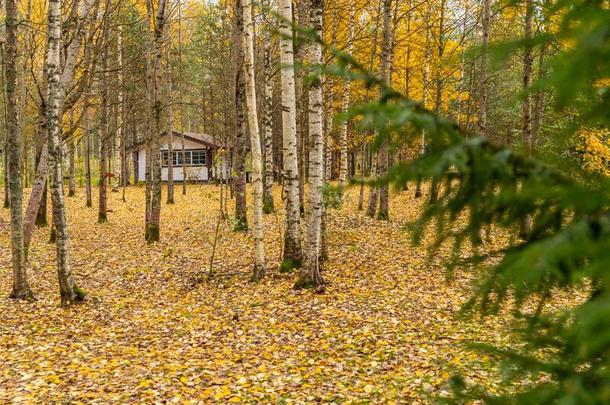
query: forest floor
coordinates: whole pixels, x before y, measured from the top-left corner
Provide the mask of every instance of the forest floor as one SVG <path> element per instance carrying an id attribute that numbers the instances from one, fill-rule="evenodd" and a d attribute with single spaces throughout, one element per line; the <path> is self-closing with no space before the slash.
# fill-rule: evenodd
<path id="1" fill-rule="evenodd" d="M 60 308 L 54 258 L 54 245 L 48 243 L 49 228 L 36 230 L 30 255 L 29 276 L 36 299 L 33 303 L 8 300 L 11 283 L 8 210 L 0 212 L 0 403 L 41 402 L 181 402 L 247 402 L 302 403 L 320 401 L 353 402 L 431 402 L 431 395 L 446 395 L 446 379 L 461 371 L 470 383 L 480 383 L 494 391 L 497 368 L 496 361 L 468 348 L 468 342 L 480 341 L 501 345 L 510 344 L 506 317 L 468 320 L 459 319 L 455 314 L 468 295 L 468 278 L 462 275 L 447 283 L 442 254 L 429 258 L 424 247 L 413 248 L 403 225 L 416 218 L 424 200 L 414 198 L 412 189 L 392 196 L 391 221 L 383 222 L 370 219 L 357 210 L 358 189 L 349 190 L 342 209 L 329 212 L 330 260 L 324 265 L 324 276 L 329 283 L 324 294 L 292 290 L 294 275 L 277 273 L 280 251 L 281 213 L 266 215 L 266 241 L 269 275 L 260 283 L 250 283 L 252 241 L 248 235 L 232 233 L 230 222 L 221 223 L 213 277 L 207 278 L 218 213 L 218 185 L 189 186 L 185 197 L 176 186 L 176 204 L 162 206 L 161 242 L 150 246 L 143 241 L 144 193 L 141 187 L 127 188 L 127 202 L 121 202 L 120 193 L 109 193 L 109 223 L 97 225 L 97 209 L 84 207 L 84 189 L 79 189 L 76 197 L 66 199 L 72 239 L 72 267 L 78 285 L 90 294 L 86 302 L 68 309 Z"/>

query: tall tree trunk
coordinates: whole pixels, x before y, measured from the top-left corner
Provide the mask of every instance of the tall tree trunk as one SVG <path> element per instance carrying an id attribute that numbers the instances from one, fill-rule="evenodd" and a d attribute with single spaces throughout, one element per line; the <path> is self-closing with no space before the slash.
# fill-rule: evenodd
<path id="1" fill-rule="evenodd" d="M 296 131 L 296 110 L 294 72 L 294 57 L 292 37 L 292 5 L 291 0 L 279 0 L 279 12 L 281 17 L 280 26 L 280 60 L 283 67 L 281 71 L 281 81 L 282 109 L 284 182 L 286 221 L 284 242 L 283 263 L 282 268 L 288 270 L 294 267 L 300 267 L 302 256 L 301 244 L 299 188 L 299 176 Z"/>
<path id="2" fill-rule="evenodd" d="M 61 0 L 50 0 L 48 8 L 48 47 L 47 56 L 48 100 L 47 113 L 48 121 L 47 125 L 49 160 L 50 166 L 49 175 L 50 191 L 52 203 L 53 219 L 56 236 L 57 267 L 62 306 L 70 305 L 84 298 L 82 291 L 77 288 L 72 277 L 70 265 L 70 241 L 65 211 L 63 192 L 62 162 L 61 107 L 63 99 L 63 88 L 60 77 L 61 15 Z"/>
<path id="3" fill-rule="evenodd" d="M 68 143 L 68 154 L 69 170 L 68 177 L 69 181 L 68 186 L 68 197 L 75 196 L 76 190 L 75 165 L 76 143 L 75 137 L 73 133 L 67 141 Z M 74 121 L 74 111 L 70 109 L 70 128 L 72 129 L 76 124 Z"/>
<path id="4" fill-rule="evenodd" d="M 374 217 L 376 212 L 379 198 L 379 190 L 377 185 L 371 185 L 370 188 L 369 198 L 367 206 L 367 211 L 366 215 L 372 218 Z M 370 176 L 374 178 L 378 176 L 378 150 L 371 153 L 369 147 L 369 155 L 371 155 Z M 379 21 L 375 25 L 374 45 L 371 57 L 369 66 L 369 70 L 372 70 L 375 56 L 376 56 Z M 377 8 L 377 20 L 382 12 L 383 0 L 380 0 Z"/>
<path id="5" fill-rule="evenodd" d="M 265 81 L 264 92 L 264 100 L 263 104 L 264 108 L 263 117 L 265 170 L 264 173 L 264 202 L 263 209 L 265 213 L 270 213 L 274 211 L 273 186 L 274 178 L 273 155 L 273 101 L 271 61 L 271 47 L 270 32 L 271 28 L 270 21 L 270 10 L 267 10 L 268 2 L 263 3 L 266 26 L 263 34 L 264 60 L 264 77 Z"/>
<path id="6" fill-rule="evenodd" d="M 76 146 L 75 142 L 74 137 L 70 137 L 68 141 L 68 152 L 69 154 L 68 159 L 69 163 L 68 176 L 69 181 L 68 186 L 68 197 L 73 197 L 76 193 L 76 180 L 75 173 L 76 169 L 75 160 Z"/>
<path id="7" fill-rule="evenodd" d="M 235 175 L 233 181 L 235 196 L 235 220 L 234 231 L 247 231 L 248 227 L 247 218 L 246 191 L 246 172 L 245 163 L 247 152 L 246 125 L 245 124 L 245 83 L 243 63 L 244 63 L 244 54 L 243 43 L 241 39 L 243 36 L 243 14 L 241 11 L 241 0 L 236 0 L 235 29 L 236 38 L 235 43 L 236 52 L 235 57 L 235 66 L 236 70 L 235 83 L 236 130 L 235 135 L 235 148 L 234 152 L 235 170 Z"/>
<path id="8" fill-rule="evenodd" d="M 532 153 L 532 131 L 531 108 L 531 96 L 529 93 L 529 89 L 531 81 L 533 58 L 532 45 L 528 42 L 525 45 L 524 57 L 523 78 L 523 90 L 525 93 L 523 102 L 522 129 L 522 140 L 525 151 L 528 155 Z M 525 30 L 524 35 L 526 40 L 524 41 L 531 41 L 533 33 L 533 23 L 534 5 L 533 0 L 526 0 Z"/>
<path id="9" fill-rule="evenodd" d="M 114 141 L 114 154 L 113 177 L 113 183 L 112 192 L 118 192 L 120 187 L 123 182 L 123 150 L 124 142 L 123 138 L 125 132 L 124 127 L 125 123 L 124 110 L 123 77 L 122 44 L 122 27 L 120 24 L 117 28 L 117 46 L 116 50 L 117 66 L 117 105 L 116 110 L 117 126 Z"/>
<path id="10" fill-rule="evenodd" d="M 431 57 L 430 30 L 430 15 L 431 11 L 430 10 L 426 18 L 426 43 L 422 81 L 423 85 L 422 96 L 422 102 L 425 107 L 427 104 L 429 90 L 430 76 L 430 61 Z M 426 148 L 426 137 L 425 130 L 421 130 L 420 149 L 420 155 L 424 156 Z M 422 196 L 422 180 L 417 178 L 415 197 L 418 198 Z"/>
<path id="11" fill-rule="evenodd" d="M 86 96 L 83 108 L 83 113 L 85 143 L 85 172 L 86 202 L 86 207 L 92 207 L 92 182 L 91 159 L 91 134 L 89 116 L 89 103 L 88 96 Z"/>
<path id="12" fill-rule="evenodd" d="M 437 45 L 437 60 L 438 58 L 436 73 L 436 87 L 434 109 L 436 114 L 440 116 L 442 105 L 442 88 L 443 84 L 442 71 L 442 63 L 444 55 L 445 46 L 444 31 L 445 10 L 446 4 L 445 0 L 441 0 L 440 6 L 439 27 Z M 438 200 L 439 186 L 438 178 L 434 175 L 431 180 L 430 189 L 430 194 L 429 203 L 434 204 Z"/>
<path id="13" fill-rule="evenodd" d="M 252 231 L 254 243 L 254 267 L 252 276 L 253 280 L 259 280 L 265 275 L 264 229 L 263 218 L 263 194 L 262 173 L 263 175 L 261 144 L 258 123 L 258 119 L 256 99 L 254 65 L 254 47 L 252 13 L 252 5 L 251 0 L 243 0 L 243 11 L 244 27 L 243 44 L 245 52 L 244 67 L 246 79 L 246 101 L 248 113 L 248 123 L 250 136 L 252 169 L 253 218 Z"/>
<path id="14" fill-rule="evenodd" d="M 522 119 L 522 140 L 524 151 L 527 156 L 531 155 L 533 151 L 532 139 L 531 96 L 529 92 L 530 88 L 533 62 L 533 53 L 531 41 L 533 36 L 533 27 L 534 5 L 533 0 L 526 0 L 525 4 L 526 8 L 524 34 L 525 42 L 523 76 L 523 89 L 524 93 Z M 531 217 L 524 217 L 520 227 L 519 236 L 524 239 L 528 237 L 531 229 Z"/>
<path id="15" fill-rule="evenodd" d="M 163 39 L 164 21 L 166 0 L 159 0 L 156 17 L 155 17 L 153 33 L 154 42 L 154 55 L 150 59 L 151 65 L 148 71 L 148 78 L 150 93 L 149 110 L 150 120 L 148 133 L 149 157 L 149 184 L 147 188 L 149 193 L 147 197 L 148 209 L 148 223 L 146 228 L 145 237 L 148 243 L 159 242 L 160 234 L 161 190 L 161 170 L 160 147 L 160 138 L 159 129 L 161 126 L 161 104 L 159 96 L 159 88 L 161 81 L 161 61 L 163 53 Z M 152 16 L 152 0 L 147 1 L 148 15 Z"/>
<path id="16" fill-rule="evenodd" d="M 127 160 L 127 153 L 126 149 L 127 139 L 125 105 L 124 93 L 123 66 L 123 58 L 122 47 L 123 34 L 122 27 L 120 24 L 117 29 L 117 40 L 118 84 L 119 114 L 120 120 L 118 128 L 119 130 L 120 146 L 120 172 L 119 170 L 120 181 L 122 188 L 122 201 L 126 202 L 126 187 L 129 180 L 129 168 Z"/>
<path id="17" fill-rule="evenodd" d="M 380 74 L 386 83 L 390 84 L 391 68 L 390 63 L 391 59 L 392 39 L 392 31 L 391 27 L 392 15 L 392 0 L 383 0 L 383 25 L 381 59 Z M 379 210 L 377 215 L 378 219 L 385 220 L 389 219 L 389 188 L 388 184 L 382 184 L 379 188 Z M 382 178 L 386 176 L 388 172 L 389 162 L 389 140 L 384 140 L 380 147 L 378 155 L 378 164 L 379 176 Z"/>
<path id="18" fill-rule="evenodd" d="M 181 145 L 182 163 L 182 173 L 183 177 L 182 184 L 182 194 L 186 196 L 186 186 L 187 182 L 186 169 L 186 159 L 184 129 L 184 109 L 182 101 L 182 78 L 183 74 L 182 61 L 182 33 L 181 29 L 182 17 L 182 2 L 178 0 L 178 25 L 177 29 L 178 39 L 178 73 L 179 81 L 178 79 L 179 92 L 178 90 L 180 117 Z"/>
<path id="19" fill-rule="evenodd" d="M 334 115 L 333 110 L 334 94 L 332 84 L 327 76 L 325 82 L 326 88 L 325 92 L 326 96 L 325 99 L 326 103 L 325 128 L 325 177 L 326 181 L 331 181 L 332 177 L 332 149 L 333 139 L 332 135 L 333 127 L 333 117 Z"/>
<path id="20" fill-rule="evenodd" d="M 305 73 L 303 69 L 295 69 L 294 75 L 295 79 L 295 95 L 296 105 L 295 109 L 296 131 L 299 177 L 298 175 L 299 189 L 299 209 L 302 216 L 305 211 L 305 183 L 307 175 L 307 164 L 306 151 L 308 144 L 308 129 L 307 106 L 308 90 L 305 86 Z M 309 12 L 309 0 L 295 1 L 296 10 L 294 10 L 295 24 L 302 27 L 308 26 Z M 294 49 L 294 62 L 296 66 L 300 66 L 305 63 L 307 50 L 306 44 L 302 44 L 297 41 L 293 43 Z"/>
<path id="21" fill-rule="evenodd" d="M 348 123 L 345 119 L 341 124 L 340 133 L 340 157 L 339 180 L 341 185 L 345 185 L 348 175 Z M 349 23 L 348 24 L 348 39 L 347 52 L 351 55 L 353 52 L 353 42 L 355 18 L 355 7 L 351 7 Z M 349 107 L 350 102 L 351 84 L 351 80 L 345 80 L 342 104 L 342 111 L 345 115 Z"/>
<path id="22" fill-rule="evenodd" d="M 369 198 L 366 215 L 372 218 L 374 218 L 377 211 L 377 207 L 379 199 L 379 188 L 373 184 L 370 189 Z M 372 158 L 371 171 L 371 177 L 375 177 L 378 176 L 378 164 L 379 154 L 375 152 Z"/>
<path id="23" fill-rule="evenodd" d="M 539 137 L 544 113 L 544 100 L 545 92 L 542 90 L 538 90 L 534 97 L 534 115 L 533 117 L 531 141 L 532 147 L 535 151 L 537 141 Z M 546 45 L 542 43 L 538 59 L 538 70 L 537 77 L 539 81 L 543 79 L 546 74 L 546 69 L 544 60 L 546 52 Z"/>
<path id="24" fill-rule="evenodd" d="M 110 92 L 108 76 L 109 65 L 110 29 L 109 25 L 110 23 L 107 19 L 104 23 L 103 33 L 104 37 L 104 45 L 102 70 L 101 109 L 100 128 L 101 126 L 99 157 L 99 183 L 98 188 L 99 192 L 98 209 L 98 223 L 105 223 L 107 220 L 107 195 L 108 163 L 109 151 L 108 144 L 110 140 L 109 127 Z"/>
<path id="25" fill-rule="evenodd" d="M 487 116 L 486 112 L 487 92 L 487 68 L 488 50 L 489 34 L 490 12 L 490 6 L 491 0 L 483 0 L 481 21 L 482 23 L 482 35 L 481 56 L 479 77 L 478 118 L 478 122 L 477 127 L 480 136 L 487 136 Z"/>
<path id="26" fill-rule="evenodd" d="M 4 199 L 3 208 L 10 208 L 10 191 L 9 181 L 10 183 L 9 176 L 9 159 L 8 155 L 9 151 L 8 142 L 8 137 L 7 135 L 4 144 L 4 150 L 7 151 L 4 155 L 4 171 L 3 175 L 4 179 L 4 188 L 3 186 L 4 193 Z M 6 129 L 6 134 L 8 131 Z M 3 92 L 4 94 L 4 89 Z M 5 126 L 6 128 L 6 123 Z"/>
<path id="27" fill-rule="evenodd" d="M 36 172 L 25 215 L 24 224 L 24 243 L 26 247 L 26 252 L 29 245 L 42 199 L 46 199 L 46 181 L 48 166 L 48 148 L 43 145 L 36 168 Z M 74 37 L 70 43 L 65 53 L 65 63 L 60 75 L 60 82 L 65 95 L 65 89 L 72 84 L 72 82 L 77 63 L 77 56 L 80 52 L 85 30 L 85 21 L 89 15 L 91 8 L 93 4 L 93 0 L 87 0 L 79 8 L 79 2 L 76 2 L 72 5 L 79 10 L 76 23 L 77 29 Z M 43 70 L 43 76 L 42 85 L 43 93 L 40 101 L 38 127 L 39 139 L 47 139 L 46 98 L 47 84 L 46 65 Z M 61 100 L 62 104 L 60 110 L 63 110 L 63 106 L 64 100 Z M 73 99 L 71 102 L 72 106 L 77 101 Z"/>
<path id="28" fill-rule="evenodd" d="M 309 155 L 309 182 L 307 216 L 307 227 L 306 231 L 303 256 L 304 260 L 300 274 L 294 288 L 316 287 L 323 283 L 319 265 L 321 226 L 323 210 L 322 188 L 324 184 L 324 152 L 322 86 L 321 77 L 310 80 L 309 87 L 309 133 L 311 141 L 311 149 Z M 318 36 L 322 37 L 323 0 L 311 0 L 310 9 L 310 24 Z M 309 64 L 318 65 L 322 63 L 322 51 L 320 42 L 312 42 L 309 46 Z"/>
<path id="29" fill-rule="evenodd" d="M 18 60 L 17 37 L 18 14 L 15 0 L 6 0 L 5 4 L 6 16 L 6 58 L 3 58 L 5 75 L 6 105 L 6 129 L 8 161 L 8 169 L 11 174 L 9 178 L 11 227 L 11 244 L 13 279 L 13 286 L 10 298 L 31 300 L 33 296 L 27 278 L 23 226 L 23 188 L 21 175 L 23 162 L 22 161 L 23 139 L 18 120 L 17 69 L 16 65 Z"/>
<path id="30" fill-rule="evenodd" d="M 173 145 L 174 140 L 173 131 L 173 114 L 172 73 L 172 69 L 170 27 L 171 27 L 170 22 L 171 16 L 168 8 L 166 11 L 165 34 L 166 60 L 166 86 L 167 96 L 166 100 L 167 125 L 168 152 L 167 171 L 167 204 L 174 204 L 174 184 L 173 161 L 173 156 L 174 152 Z"/>

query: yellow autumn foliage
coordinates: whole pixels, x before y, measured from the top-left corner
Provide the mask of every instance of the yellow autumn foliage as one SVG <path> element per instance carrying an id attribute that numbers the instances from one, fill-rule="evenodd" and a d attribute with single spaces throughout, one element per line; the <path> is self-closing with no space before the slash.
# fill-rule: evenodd
<path id="1" fill-rule="evenodd" d="M 582 162 L 583 167 L 586 171 L 594 174 L 598 174 L 606 176 L 610 175 L 610 131 L 603 129 L 598 129 L 586 127 L 576 133 L 574 143 L 574 148 L 579 158 Z"/>

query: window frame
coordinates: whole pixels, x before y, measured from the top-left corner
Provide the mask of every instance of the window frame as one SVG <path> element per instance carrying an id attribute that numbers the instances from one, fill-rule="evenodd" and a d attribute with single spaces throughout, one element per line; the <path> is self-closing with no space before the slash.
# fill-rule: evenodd
<path id="1" fill-rule="evenodd" d="M 184 151 L 186 166 L 193 167 L 202 167 L 207 166 L 207 149 L 188 149 Z M 178 167 L 182 166 L 182 149 L 178 150 L 173 150 L 173 167 Z M 162 149 L 160 152 L 161 158 L 162 168 L 168 168 L 168 163 L 169 151 L 166 149 Z M 199 158 L 197 163 L 193 163 L 193 152 L 198 152 Z"/>

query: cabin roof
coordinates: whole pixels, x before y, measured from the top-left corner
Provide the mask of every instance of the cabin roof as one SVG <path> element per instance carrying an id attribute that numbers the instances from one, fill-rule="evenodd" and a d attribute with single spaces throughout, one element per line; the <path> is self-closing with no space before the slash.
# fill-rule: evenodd
<path id="1" fill-rule="evenodd" d="M 173 131 L 173 135 L 179 139 L 184 135 L 184 139 L 194 142 L 213 149 L 218 149 L 222 147 L 219 143 L 215 141 L 213 137 L 207 134 L 188 132 Z M 146 141 L 141 141 L 134 144 L 130 149 L 134 151 L 137 151 L 141 149 L 146 145 Z M 168 135 L 166 130 L 161 133 L 160 142 L 163 143 L 166 139 Z"/>

